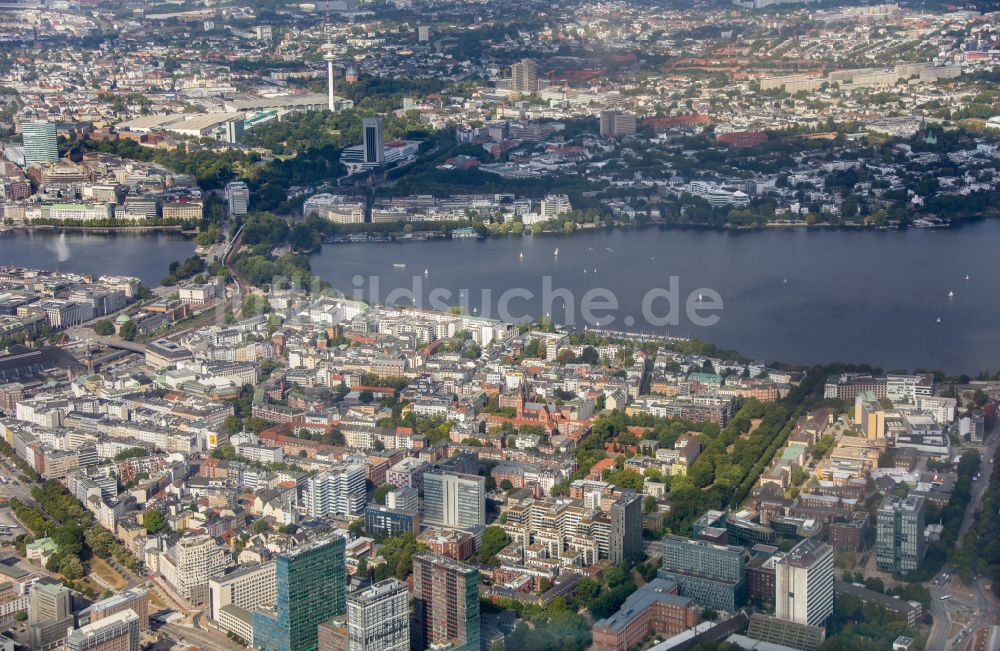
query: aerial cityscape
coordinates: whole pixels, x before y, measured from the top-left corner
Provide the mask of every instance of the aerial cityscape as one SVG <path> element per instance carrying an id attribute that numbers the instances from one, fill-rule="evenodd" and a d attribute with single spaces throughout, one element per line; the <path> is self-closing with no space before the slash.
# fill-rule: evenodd
<path id="1" fill-rule="evenodd" d="M 863 0 L 123 0 L 0 0 L 0 651 L 738 651 L 1000 651 L 1000 289 L 995 262 L 1000 236 L 1000 6 L 988 0 L 881 3 Z"/>

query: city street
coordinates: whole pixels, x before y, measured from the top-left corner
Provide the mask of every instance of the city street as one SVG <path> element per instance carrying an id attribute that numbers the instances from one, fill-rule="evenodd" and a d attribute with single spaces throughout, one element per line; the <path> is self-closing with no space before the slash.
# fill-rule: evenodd
<path id="1" fill-rule="evenodd" d="M 994 596 L 984 589 L 985 582 L 979 578 L 970 589 L 961 585 L 961 581 L 950 576 L 952 569 L 947 564 L 930 584 L 931 600 L 930 610 L 933 621 L 926 648 L 930 651 L 948 651 L 961 645 L 976 630 L 982 626 L 1000 621 L 1000 606 Z M 977 511 L 980 507 L 993 470 L 993 457 L 1000 444 L 996 423 L 992 431 L 987 435 L 985 445 L 980 448 L 982 463 L 978 481 L 974 482 L 972 489 L 972 499 L 966 511 L 957 539 L 957 544 L 961 545 Z M 942 581 L 947 574 L 950 579 Z"/>

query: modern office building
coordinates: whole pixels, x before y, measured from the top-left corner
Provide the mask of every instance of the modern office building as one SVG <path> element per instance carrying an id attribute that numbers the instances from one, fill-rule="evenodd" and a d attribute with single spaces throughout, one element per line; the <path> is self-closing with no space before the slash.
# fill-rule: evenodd
<path id="1" fill-rule="evenodd" d="M 408 598 L 408 589 L 406 584 L 391 578 L 354 593 L 348 599 L 346 617 L 339 617 L 320 625 L 320 642 L 319 651 L 410 651 L 410 628 Z"/>
<path id="2" fill-rule="evenodd" d="M 32 651 L 49 648 L 66 638 L 67 630 L 73 628 L 74 623 L 71 590 L 61 585 L 42 583 L 36 583 L 29 589 L 28 630 L 29 646 Z"/>
<path id="3" fill-rule="evenodd" d="M 389 492 L 386 496 L 386 500 L 385 505 L 392 509 L 408 511 L 417 511 L 419 508 L 419 490 L 412 488 L 398 488 Z"/>
<path id="4" fill-rule="evenodd" d="M 878 569 L 885 572 L 903 573 L 916 570 L 922 560 L 925 550 L 924 531 L 925 505 L 923 496 L 909 496 L 902 498 L 889 495 L 885 498 L 879 508 L 876 521 L 876 559 Z"/>
<path id="5" fill-rule="evenodd" d="M 615 138 L 626 135 L 634 135 L 636 132 L 636 117 L 634 114 L 620 111 L 602 111 L 600 115 L 600 136 L 607 138 Z"/>
<path id="6" fill-rule="evenodd" d="M 364 161 L 365 165 L 380 166 L 384 163 L 384 122 L 382 118 L 378 117 L 363 118 L 363 137 Z"/>
<path id="7" fill-rule="evenodd" d="M 140 651 L 140 629 L 139 616 L 129 608 L 108 617 L 91 623 L 73 631 L 66 638 L 65 645 L 66 651 Z"/>
<path id="8" fill-rule="evenodd" d="M 418 534 L 420 529 L 420 518 L 418 512 L 395 509 L 380 505 L 370 505 L 364 511 L 365 531 L 370 535 L 378 535 L 393 536 L 408 532 Z"/>
<path id="9" fill-rule="evenodd" d="M 813 626 L 822 626 L 833 611 L 834 592 L 833 547 L 816 539 L 805 539 L 775 563 L 775 616 L 780 619 Z"/>
<path id="10" fill-rule="evenodd" d="M 642 537 L 643 521 L 642 506 L 643 496 L 635 494 L 622 497 L 613 503 L 610 511 L 611 527 L 609 543 L 609 559 L 614 563 L 620 563 L 627 559 L 639 559 L 642 555 Z"/>
<path id="11" fill-rule="evenodd" d="M 511 90 L 520 93 L 535 93 L 538 89 L 538 65 L 536 61 L 531 59 L 523 59 L 511 66 Z"/>
<path id="12" fill-rule="evenodd" d="M 424 514 L 422 520 L 425 525 L 459 528 L 485 524 L 485 480 L 482 476 L 433 470 L 425 473 L 423 478 L 424 486 Z"/>
<path id="13" fill-rule="evenodd" d="M 55 162 L 59 160 L 56 124 L 43 121 L 32 121 L 21 124 L 24 160 L 26 165 Z"/>
<path id="14" fill-rule="evenodd" d="M 310 517 L 321 517 L 332 515 L 353 517 L 363 514 L 366 501 L 366 481 L 364 464 L 346 462 L 337 464 L 307 479 L 303 488 L 302 504 Z"/>
<path id="15" fill-rule="evenodd" d="M 337 534 L 331 537 L 315 540 L 291 551 L 280 554 L 275 557 L 276 598 L 273 608 L 262 607 L 253 612 L 253 646 L 264 651 L 311 651 L 318 646 L 317 631 L 319 624 L 345 612 L 346 588 L 345 539 Z"/>
<path id="16" fill-rule="evenodd" d="M 436 645 L 450 645 L 449 651 L 479 651 L 480 644 L 479 570 L 463 563 L 428 552 L 421 552 L 413 557 L 413 579 L 414 601 L 413 625 L 411 629 L 411 647 L 416 651 L 424 651 Z"/>
<path id="17" fill-rule="evenodd" d="M 131 609 L 138 617 L 140 631 L 149 628 L 149 598 L 148 591 L 141 587 L 134 587 L 122 591 L 110 597 L 94 603 L 89 609 L 91 623 L 103 620 L 111 616 Z"/>
<path id="18" fill-rule="evenodd" d="M 209 614 L 212 620 L 225 630 L 233 633 L 245 641 L 253 640 L 252 617 L 253 611 L 259 607 L 276 603 L 276 591 L 275 562 L 269 561 L 261 564 L 241 568 L 209 579 L 210 607 Z"/>
<path id="19" fill-rule="evenodd" d="M 691 598 L 704 608 L 733 612 L 744 603 L 745 595 L 745 555 L 742 547 L 730 545 L 718 545 L 702 540 L 693 540 L 669 534 L 663 538 L 663 561 L 658 576 L 677 583 L 680 588 L 680 594 Z"/>
<path id="20" fill-rule="evenodd" d="M 235 181 L 227 184 L 225 189 L 230 216 L 247 215 L 249 203 L 249 190 L 245 182 Z"/>

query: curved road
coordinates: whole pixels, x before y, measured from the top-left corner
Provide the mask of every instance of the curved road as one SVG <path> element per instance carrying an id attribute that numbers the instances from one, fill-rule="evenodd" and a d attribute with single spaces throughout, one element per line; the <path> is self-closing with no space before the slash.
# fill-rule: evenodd
<path id="1" fill-rule="evenodd" d="M 964 592 L 951 589 L 948 585 L 954 580 L 951 576 L 947 582 L 942 581 L 945 574 L 950 574 L 953 570 L 946 564 L 930 584 L 931 599 L 930 610 L 933 620 L 926 646 L 927 651 L 947 651 L 956 648 L 970 636 L 972 632 L 984 625 L 996 623 L 1000 618 L 1000 608 L 993 596 L 986 591 L 984 581 L 977 579 L 972 587 L 972 600 L 967 599 Z M 1000 438 L 997 434 L 998 426 L 996 422 L 986 438 L 985 446 L 980 448 L 982 459 L 979 480 L 972 485 L 972 497 L 963 518 L 956 544 L 961 545 L 976 513 L 979 509 L 994 468 L 993 458 L 1000 443 Z M 958 617 L 966 621 L 965 626 L 953 636 L 952 631 L 954 619 Z M 942 601 L 946 595 L 950 598 Z"/>

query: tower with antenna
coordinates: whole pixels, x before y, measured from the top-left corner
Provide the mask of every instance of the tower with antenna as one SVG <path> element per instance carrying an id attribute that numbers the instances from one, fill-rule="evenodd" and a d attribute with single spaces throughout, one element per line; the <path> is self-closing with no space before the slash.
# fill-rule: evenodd
<path id="1" fill-rule="evenodd" d="M 324 53 L 323 58 L 327 64 L 328 98 L 328 108 L 332 113 L 335 109 L 335 101 L 333 80 L 334 78 L 334 62 L 336 58 L 333 52 L 335 45 L 328 43 L 321 46 Z"/>

